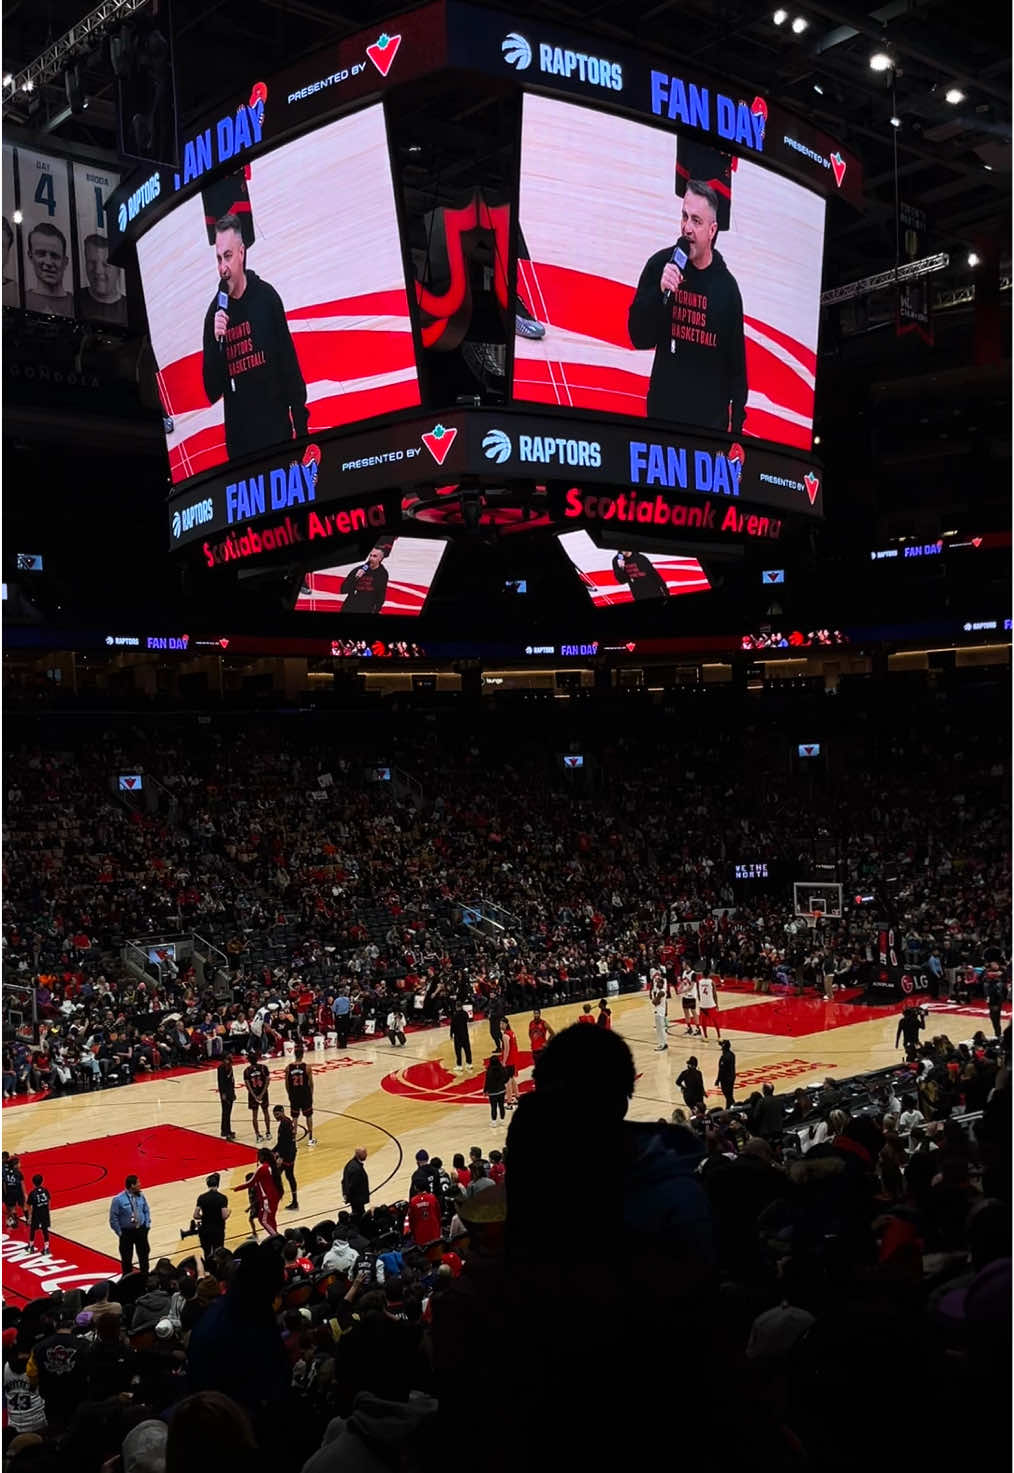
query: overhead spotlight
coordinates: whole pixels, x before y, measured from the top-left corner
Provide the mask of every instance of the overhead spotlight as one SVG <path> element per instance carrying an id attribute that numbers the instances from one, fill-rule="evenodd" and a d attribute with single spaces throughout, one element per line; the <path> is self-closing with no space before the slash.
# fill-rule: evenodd
<path id="1" fill-rule="evenodd" d="M 813 438 L 814 445 L 819 445 L 821 442 L 821 436 L 817 433 Z"/>
<path id="2" fill-rule="evenodd" d="M 13 224 L 21 226 L 23 220 L 23 212 L 19 209 L 15 209 L 12 215 Z"/>
<path id="3" fill-rule="evenodd" d="M 3 87 L 8 87 L 12 85 L 13 81 L 13 75 L 10 73 L 4 73 L 2 80 Z"/>
<path id="4" fill-rule="evenodd" d="M 34 89 L 34 81 L 29 77 L 23 84 L 21 90 L 26 93 L 31 93 Z"/>
<path id="5" fill-rule="evenodd" d="M 965 95 L 958 87 L 950 87 L 945 94 L 945 100 L 952 105 L 957 105 L 965 100 Z"/>
<path id="6" fill-rule="evenodd" d="M 788 17 L 788 12 L 782 8 L 778 8 L 773 15 L 773 21 L 775 25 L 780 26 L 784 24 Z"/>
<path id="7" fill-rule="evenodd" d="M 976 252 L 973 251 L 968 254 L 967 263 L 969 267 L 974 268 L 979 264 L 980 258 Z"/>
<path id="8" fill-rule="evenodd" d="M 983 166 L 986 171 L 993 172 L 993 166 L 988 163 Z"/>
<path id="9" fill-rule="evenodd" d="M 808 27 L 808 20 L 801 16 L 798 16 L 793 19 L 791 28 L 794 34 L 801 35 Z"/>
<path id="10" fill-rule="evenodd" d="M 892 115 L 890 119 L 890 125 L 895 128 L 900 128 L 902 125 L 901 118 L 896 115 Z"/>
<path id="11" fill-rule="evenodd" d="M 822 86 L 818 83 L 813 83 L 813 90 L 819 95 L 824 96 L 824 90 Z"/>
<path id="12" fill-rule="evenodd" d="M 889 54 L 883 51 L 877 51 L 872 54 L 869 59 L 869 67 L 876 72 L 883 72 L 889 70 L 892 66 L 892 60 Z"/>

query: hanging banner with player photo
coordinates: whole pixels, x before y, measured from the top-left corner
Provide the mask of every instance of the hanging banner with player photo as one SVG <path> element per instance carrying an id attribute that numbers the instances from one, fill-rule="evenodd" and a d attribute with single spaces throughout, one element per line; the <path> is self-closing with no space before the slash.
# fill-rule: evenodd
<path id="1" fill-rule="evenodd" d="M 387 537 L 377 542 L 366 557 L 355 563 L 328 568 L 307 574 L 295 605 L 296 611 L 396 615 L 412 618 L 421 614 L 447 545 L 445 541 L 403 537 Z"/>
<path id="2" fill-rule="evenodd" d="M 20 267 L 17 234 L 13 219 L 16 202 L 14 174 L 14 149 L 4 144 L 2 169 L 3 231 L 3 277 L 2 306 L 7 307 L 21 307 Z"/>
<path id="3" fill-rule="evenodd" d="M 68 161 L 18 147 L 18 162 L 25 282 L 24 307 L 35 312 L 70 317 L 75 315 L 75 287 L 71 250 L 71 220 Z"/>
<path id="4" fill-rule="evenodd" d="M 559 544 L 579 575 L 594 608 L 602 608 L 646 600 L 661 600 L 710 589 L 710 583 L 699 561 L 693 557 L 652 554 L 626 549 L 613 551 L 598 547 L 586 531 L 576 531 L 558 536 Z"/>
<path id="5" fill-rule="evenodd" d="M 127 323 L 127 304 L 123 269 L 109 263 L 107 203 L 112 192 L 119 185 L 121 174 L 102 165 L 75 162 L 73 168 L 75 209 L 77 230 L 78 269 L 81 286 L 77 296 L 77 315 L 87 321 L 117 324 L 125 327 Z"/>
<path id="6" fill-rule="evenodd" d="M 811 449 L 825 206 L 813 192 L 749 160 L 729 156 L 695 139 L 573 104 L 531 95 L 524 99 L 519 210 L 518 310 L 514 376 L 514 399 L 623 414 Z"/>
<path id="7" fill-rule="evenodd" d="M 182 203 L 139 240 L 137 250 L 164 415 L 172 481 L 179 482 L 219 465 L 326 429 L 419 404 L 413 339 L 383 111 L 377 104 L 286 144 Z"/>

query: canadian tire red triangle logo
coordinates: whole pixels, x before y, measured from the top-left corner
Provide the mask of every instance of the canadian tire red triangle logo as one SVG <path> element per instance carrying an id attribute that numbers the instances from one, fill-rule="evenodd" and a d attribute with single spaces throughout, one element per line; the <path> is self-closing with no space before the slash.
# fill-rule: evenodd
<path id="1" fill-rule="evenodd" d="M 422 441 L 431 454 L 438 465 L 443 465 L 456 438 L 458 432 L 456 428 L 450 428 L 437 424 L 433 430 L 422 435 Z"/>
<path id="2" fill-rule="evenodd" d="M 809 756 L 813 754 L 813 746 L 804 746 L 803 750 L 805 755 Z"/>
<path id="3" fill-rule="evenodd" d="M 816 497 L 820 489 L 820 478 L 812 473 L 807 473 L 804 477 L 804 484 L 811 506 L 815 503 Z"/>
<path id="4" fill-rule="evenodd" d="M 136 779 L 132 777 L 128 777 L 124 779 L 127 789 L 133 789 L 136 784 Z"/>
<path id="5" fill-rule="evenodd" d="M 846 172 L 847 163 L 839 151 L 830 156 L 830 162 L 834 175 L 837 187 L 840 188 Z"/>
<path id="6" fill-rule="evenodd" d="M 398 52 L 401 42 L 401 35 L 390 36 L 386 33 L 382 33 L 376 42 L 367 47 L 367 55 L 382 77 L 387 76 Z"/>
<path id="7" fill-rule="evenodd" d="M 228 638 L 221 638 L 217 641 L 222 649 L 227 649 L 230 642 Z"/>

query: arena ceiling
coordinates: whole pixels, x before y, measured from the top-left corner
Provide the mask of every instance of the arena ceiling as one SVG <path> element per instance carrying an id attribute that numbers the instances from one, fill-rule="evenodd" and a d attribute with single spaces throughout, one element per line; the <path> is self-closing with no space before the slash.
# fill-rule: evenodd
<path id="1" fill-rule="evenodd" d="M 1009 7 L 976 5 L 974 27 L 961 25 L 961 12 L 942 0 L 891 0 L 875 9 L 851 3 L 804 0 L 786 7 L 783 23 L 774 22 L 775 7 L 748 0 L 593 0 L 587 4 L 550 0 L 521 0 L 502 8 L 571 25 L 710 69 L 797 110 L 848 145 L 864 162 L 869 207 L 862 216 L 836 209 L 828 239 L 826 285 L 832 285 L 893 265 L 895 248 L 895 197 L 926 212 L 928 246 L 956 258 L 948 283 L 967 277 L 968 250 L 998 249 L 1008 267 L 1011 194 L 1011 31 Z M 178 96 L 184 119 L 230 93 L 234 80 L 279 65 L 410 8 L 377 0 L 343 0 L 336 6 L 302 0 L 174 0 Z M 62 76 L 4 113 L 7 119 L 47 133 L 115 149 L 114 87 L 101 46 L 81 57 L 82 85 L 91 102 L 86 115 L 71 116 Z M 23 68 L 90 10 L 87 0 L 11 0 L 4 9 L 3 66 L 6 74 Z M 464 129 L 482 131 L 484 123 L 471 98 L 456 121 Z M 868 62 L 877 49 L 886 49 L 895 61 L 893 70 L 877 73 Z M 951 88 L 963 94 L 960 103 L 946 101 Z M 792 24 L 798 15 L 807 25 L 797 33 Z"/>

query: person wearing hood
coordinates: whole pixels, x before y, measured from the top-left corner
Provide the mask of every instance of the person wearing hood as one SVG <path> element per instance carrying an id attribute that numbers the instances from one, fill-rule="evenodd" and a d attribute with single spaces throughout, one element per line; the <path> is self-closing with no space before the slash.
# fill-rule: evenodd
<path id="1" fill-rule="evenodd" d="M 131 1333 L 146 1329 L 153 1329 L 160 1320 L 168 1317 L 171 1305 L 171 1295 L 160 1283 L 156 1276 L 152 1275 L 148 1278 L 145 1292 L 139 1296 L 136 1302 L 131 1323 Z"/>
<path id="2" fill-rule="evenodd" d="M 656 350 L 646 403 L 647 417 L 739 434 L 744 426 L 748 388 L 742 299 L 737 283 L 714 244 L 718 231 L 718 197 L 710 184 L 691 179 L 686 186 L 681 215 L 681 239 L 687 256 L 682 269 L 674 260 L 674 245 L 655 252 L 646 262 L 628 312 L 628 331 L 633 348 Z"/>
<path id="3" fill-rule="evenodd" d="M 304 1463 L 303 1473 L 386 1473 L 393 1467 L 412 1467 L 427 1461 L 418 1457 L 419 1444 L 435 1428 L 438 1406 L 436 1399 L 414 1391 L 407 1401 L 388 1400 L 362 1390 L 355 1398 L 349 1418 L 336 1417 L 327 1425 L 321 1448 Z"/>

